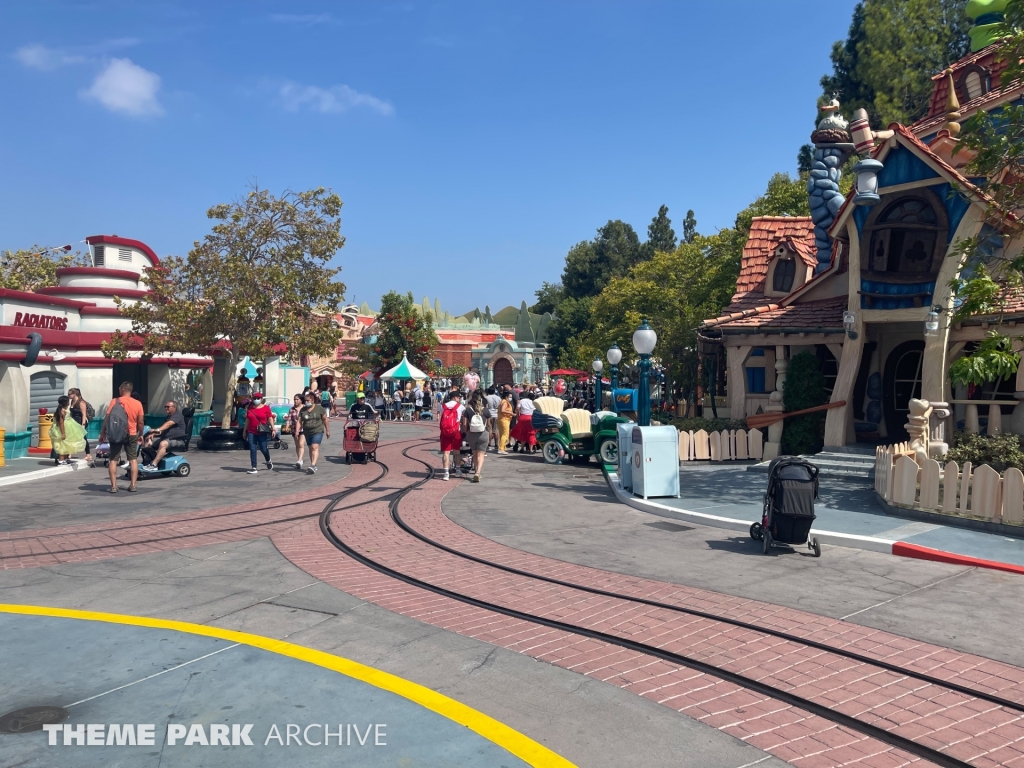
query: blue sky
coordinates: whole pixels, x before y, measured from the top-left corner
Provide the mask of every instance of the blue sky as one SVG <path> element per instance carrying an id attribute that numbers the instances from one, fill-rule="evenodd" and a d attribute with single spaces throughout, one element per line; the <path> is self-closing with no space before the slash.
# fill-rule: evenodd
<path id="1" fill-rule="evenodd" d="M 102 232 L 141 239 L 161 254 L 183 253 L 208 230 L 207 207 L 239 196 L 253 179 L 274 191 L 330 186 L 342 196 L 346 246 L 337 257 L 350 299 L 376 306 L 390 288 L 436 297 L 453 313 L 488 304 L 494 309 L 532 297 L 541 282 L 558 280 L 566 251 L 613 217 L 630 222 L 642 236 L 660 204 L 667 204 L 678 233 L 687 208 L 694 208 L 702 233 L 731 225 L 736 212 L 759 195 L 773 171 L 795 172 L 796 149 L 808 140 L 814 106 L 832 42 L 845 37 L 855 0 L 626 1 L 467 2 L 83 2 L 38 0 L 0 5 L 0 169 L 0 248 L 65 244 Z"/>

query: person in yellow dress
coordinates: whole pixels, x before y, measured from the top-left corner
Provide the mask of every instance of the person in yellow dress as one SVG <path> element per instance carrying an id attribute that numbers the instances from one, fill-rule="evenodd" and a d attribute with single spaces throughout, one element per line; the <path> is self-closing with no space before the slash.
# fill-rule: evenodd
<path id="1" fill-rule="evenodd" d="M 500 455 L 507 455 L 507 447 L 509 439 L 510 425 L 514 414 L 513 401 L 513 397 L 511 391 L 504 395 L 499 405 L 498 414 L 498 449 L 497 453 Z"/>
<path id="2" fill-rule="evenodd" d="M 50 429 L 49 433 L 54 451 L 57 455 L 57 465 L 70 465 L 70 455 L 85 451 L 86 439 L 86 432 L 84 427 L 69 416 L 70 398 L 62 395 L 58 400 L 58 405 L 53 424 Z"/>

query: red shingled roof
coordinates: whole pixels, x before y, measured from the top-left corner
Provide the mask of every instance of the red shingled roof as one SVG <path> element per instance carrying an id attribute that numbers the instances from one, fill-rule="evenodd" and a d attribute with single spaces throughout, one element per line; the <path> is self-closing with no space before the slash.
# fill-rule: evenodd
<path id="1" fill-rule="evenodd" d="M 755 329 L 760 327 L 775 328 L 843 328 L 843 314 L 847 307 L 848 301 L 847 296 L 841 296 L 784 306 L 773 304 L 764 305 L 740 312 L 736 312 L 705 322 L 705 326 L 716 326 L 724 328 L 746 328 Z"/>
<path id="2" fill-rule="evenodd" d="M 991 90 L 977 99 L 970 101 L 958 97 L 961 107 L 960 112 L 965 116 L 973 110 L 973 102 L 982 100 L 993 95 L 999 96 L 1001 89 L 1001 74 L 1007 64 L 997 59 L 998 43 L 994 43 L 951 64 L 949 68 L 953 70 L 954 83 L 959 79 L 958 74 L 966 67 L 976 64 L 984 68 L 990 75 Z M 949 83 L 945 69 L 930 78 L 935 83 L 927 116 L 910 127 L 917 133 L 921 133 L 919 125 L 941 117 L 939 124 L 945 122 L 946 104 Z"/>
<path id="3" fill-rule="evenodd" d="M 742 295 L 754 291 L 763 291 L 771 255 L 780 242 L 787 241 L 808 265 L 813 266 L 817 263 L 815 258 L 813 224 L 809 217 L 771 216 L 753 218 L 750 232 L 742 254 L 741 268 L 736 287 L 733 303 Z"/>

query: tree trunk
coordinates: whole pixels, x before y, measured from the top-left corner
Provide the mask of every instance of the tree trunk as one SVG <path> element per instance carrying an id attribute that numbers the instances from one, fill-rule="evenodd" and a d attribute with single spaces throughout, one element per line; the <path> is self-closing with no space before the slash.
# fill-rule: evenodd
<path id="1" fill-rule="evenodd" d="M 235 373 L 239 360 L 237 353 L 233 349 L 228 358 L 228 380 L 226 385 L 224 409 L 221 418 L 221 428 L 230 428 L 234 396 L 236 391 L 237 379 Z"/>

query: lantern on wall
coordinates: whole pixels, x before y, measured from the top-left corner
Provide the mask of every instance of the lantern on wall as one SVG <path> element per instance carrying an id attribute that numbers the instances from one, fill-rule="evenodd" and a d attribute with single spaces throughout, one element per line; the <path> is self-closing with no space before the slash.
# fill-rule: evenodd
<path id="1" fill-rule="evenodd" d="M 849 339 L 853 340 L 857 338 L 858 335 L 855 329 L 856 327 L 856 316 L 854 312 L 846 311 L 843 315 L 843 326 Z"/>
<path id="2" fill-rule="evenodd" d="M 935 337 L 939 335 L 940 321 L 939 316 L 943 308 L 937 305 L 932 307 L 925 320 L 924 327 L 924 335 L 927 337 Z"/>
<path id="3" fill-rule="evenodd" d="M 864 158 L 854 165 L 852 170 L 856 175 L 856 193 L 853 199 L 855 205 L 871 205 L 879 201 L 877 175 L 884 167 L 880 161 L 870 158 Z"/>

